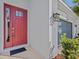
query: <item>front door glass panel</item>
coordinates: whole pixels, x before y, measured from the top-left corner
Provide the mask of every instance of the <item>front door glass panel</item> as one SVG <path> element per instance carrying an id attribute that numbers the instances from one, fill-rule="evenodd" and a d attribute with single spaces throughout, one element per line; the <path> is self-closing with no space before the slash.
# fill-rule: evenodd
<path id="1" fill-rule="evenodd" d="M 5 16 L 6 20 L 6 41 L 9 42 L 10 40 L 10 8 L 6 8 L 6 18 Z"/>

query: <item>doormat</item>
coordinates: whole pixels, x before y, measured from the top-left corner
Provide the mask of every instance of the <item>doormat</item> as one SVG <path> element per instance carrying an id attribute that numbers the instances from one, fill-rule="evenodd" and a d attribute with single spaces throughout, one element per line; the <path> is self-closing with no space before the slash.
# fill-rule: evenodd
<path id="1" fill-rule="evenodd" d="M 10 51 L 10 55 L 12 55 L 22 52 L 28 50 L 23 47 L 21 48 L 15 49 Z"/>

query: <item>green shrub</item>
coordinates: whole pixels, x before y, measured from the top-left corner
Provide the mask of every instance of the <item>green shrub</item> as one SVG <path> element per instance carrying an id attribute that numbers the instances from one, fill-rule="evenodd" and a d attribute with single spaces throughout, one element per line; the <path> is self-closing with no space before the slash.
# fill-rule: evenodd
<path id="1" fill-rule="evenodd" d="M 65 33 L 61 36 L 60 41 L 61 45 L 63 49 L 62 48 L 62 53 L 64 57 L 64 59 L 76 59 L 79 53 L 79 39 L 78 41 L 79 38 L 71 39 L 66 36 L 66 33 Z"/>

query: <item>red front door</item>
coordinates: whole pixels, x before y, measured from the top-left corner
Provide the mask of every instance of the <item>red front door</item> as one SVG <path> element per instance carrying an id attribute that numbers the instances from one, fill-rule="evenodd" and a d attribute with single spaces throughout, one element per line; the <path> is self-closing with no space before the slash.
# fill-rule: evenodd
<path id="1" fill-rule="evenodd" d="M 26 44 L 27 42 L 27 10 L 22 9 L 17 7 L 6 4 L 4 4 L 4 48 L 12 47 L 18 45 Z"/>

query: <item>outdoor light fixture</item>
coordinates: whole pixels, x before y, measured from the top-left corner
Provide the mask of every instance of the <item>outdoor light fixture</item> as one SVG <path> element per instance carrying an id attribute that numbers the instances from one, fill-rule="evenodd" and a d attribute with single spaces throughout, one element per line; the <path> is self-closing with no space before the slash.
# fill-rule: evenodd
<path id="1" fill-rule="evenodd" d="M 50 25 L 53 25 L 54 22 L 59 22 L 60 20 L 59 16 L 61 15 L 58 13 L 53 13 L 51 17 L 50 18 Z"/>
<path id="2" fill-rule="evenodd" d="M 53 17 L 56 19 L 59 19 L 60 14 L 58 13 L 53 13 Z"/>
<path id="3" fill-rule="evenodd" d="M 61 19 L 65 20 L 68 19 L 58 13 L 53 13 L 51 17 L 50 18 L 50 24 L 53 24 L 55 22 L 60 22 Z"/>
<path id="4" fill-rule="evenodd" d="M 66 20 L 68 18 L 66 18 L 60 14 L 58 13 L 53 13 L 54 22 L 55 21 L 60 21 L 60 19 Z"/>
<path id="5" fill-rule="evenodd" d="M 55 22 L 59 22 L 60 18 L 60 14 L 58 13 L 53 13 L 52 17 L 53 15 L 53 21 Z"/>

